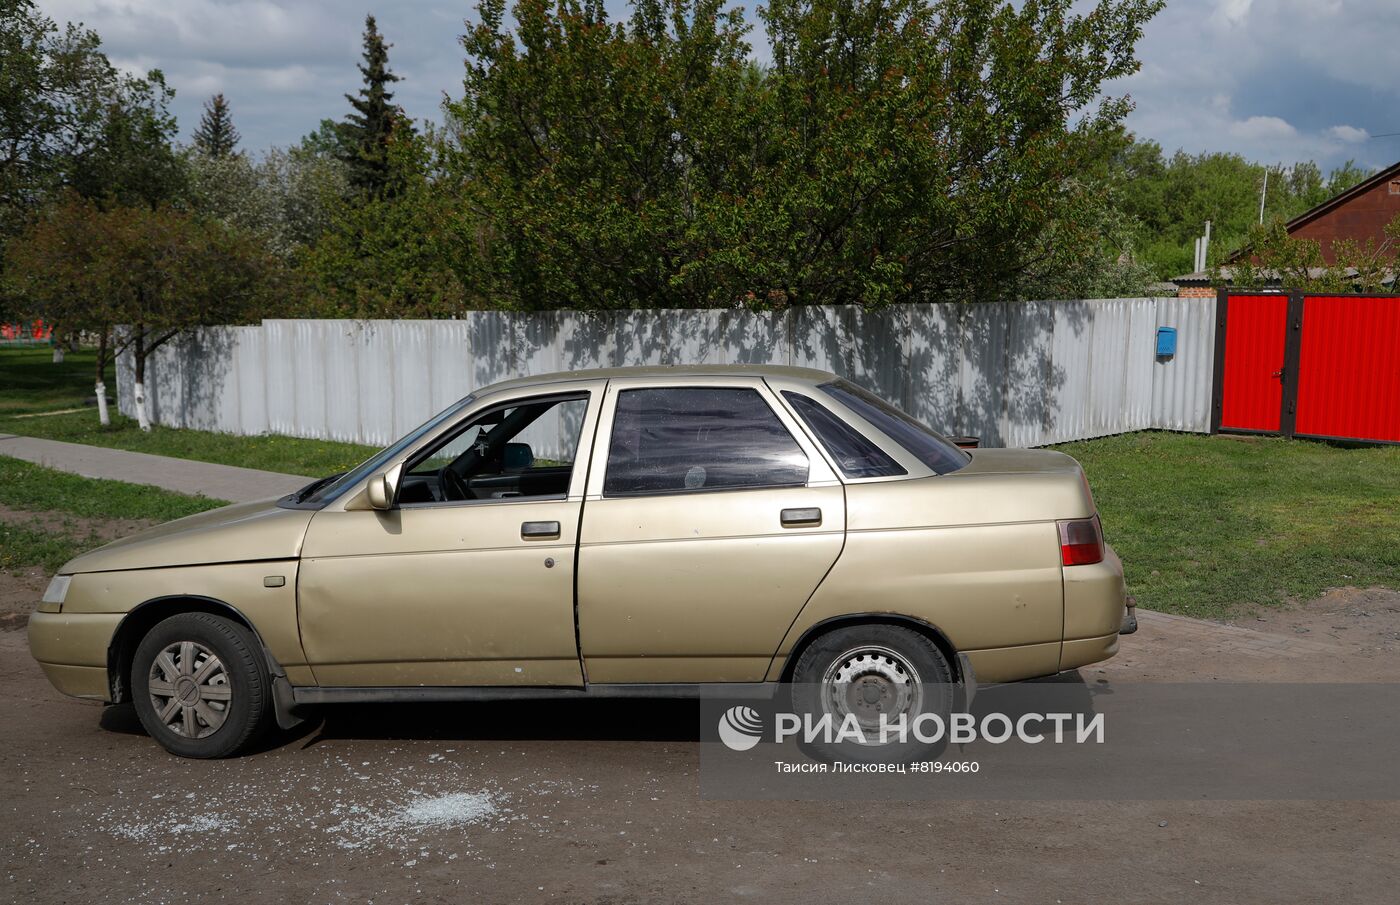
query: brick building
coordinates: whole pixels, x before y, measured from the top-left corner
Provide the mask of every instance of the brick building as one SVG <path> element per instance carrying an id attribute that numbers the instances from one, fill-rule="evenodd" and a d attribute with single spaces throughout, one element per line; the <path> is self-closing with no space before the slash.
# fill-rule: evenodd
<path id="1" fill-rule="evenodd" d="M 1356 185 L 1290 220 L 1285 227 L 1291 238 L 1317 240 L 1323 258 L 1329 266 L 1336 262 L 1332 242 L 1348 238 L 1363 244 L 1367 239 L 1382 240 L 1384 227 L 1400 215 L 1400 161 Z M 1215 297 L 1216 291 L 1209 272 L 1198 272 L 1172 278 L 1178 288 L 1178 297 Z M 1229 263 L 1249 253 L 1247 248 L 1235 252 L 1220 269 L 1229 278 Z"/>
<path id="2" fill-rule="evenodd" d="M 1352 239 L 1362 242 L 1371 237 L 1380 242 L 1385 227 L 1400 214 L 1400 161 L 1289 221 L 1285 227 L 1292 238 L 1317 240 L 1323 257 L 1329 266 L 1336 263 L 1332 245 L 1335 240 Z"/>

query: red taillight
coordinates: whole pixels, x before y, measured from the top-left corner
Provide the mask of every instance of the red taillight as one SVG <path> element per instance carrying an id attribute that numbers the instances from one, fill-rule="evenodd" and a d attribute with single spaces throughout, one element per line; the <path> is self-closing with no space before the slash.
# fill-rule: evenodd
<path id="1" fill-rule="evenodd" d="M 1061 547 L 1062 565 L 1066 566 L 1094 564 L 1104 560 L 1104 544 L 1098 516 L 1087 519 L 1066 520 L 1057 522 Z"/>

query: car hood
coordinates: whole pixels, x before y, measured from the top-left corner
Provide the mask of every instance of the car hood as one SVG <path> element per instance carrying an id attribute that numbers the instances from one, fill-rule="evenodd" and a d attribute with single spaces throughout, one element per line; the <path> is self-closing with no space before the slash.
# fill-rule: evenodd
<path id="1" fill-rule="evenodd" d="M 274 499 L 232 505 L 169 522 L 116 541 L 74 558 L 59 571 L 65 574 L 294 558 L 299 555 L 306 528 L 315 511 L 279 508 Z"/>

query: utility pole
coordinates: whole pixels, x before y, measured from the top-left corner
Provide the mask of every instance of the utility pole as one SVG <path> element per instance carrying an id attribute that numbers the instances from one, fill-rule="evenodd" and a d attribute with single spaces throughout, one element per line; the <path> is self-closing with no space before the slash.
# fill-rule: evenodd
<path id="1" fill-rule="evenodd" d="M 1259 225 L 1263 224 L 1269 172 L 1269 168 L 1266 166 L 1263 183 L 1263 188 L 1261 192 L 1261 198 L 1259 208 Z"/>

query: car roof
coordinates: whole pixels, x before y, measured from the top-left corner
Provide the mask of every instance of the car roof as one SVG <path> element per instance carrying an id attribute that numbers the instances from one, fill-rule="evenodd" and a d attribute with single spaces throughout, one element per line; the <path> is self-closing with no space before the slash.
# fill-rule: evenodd
<path id="1" fill-rule="evenodd" d="M 699 365 L 615 367 L 544 373 L 505 380 L 480 388 L 475 394 L 480 395 L 505 389 L 579 380 L 619 378 L 669 378 L 682 379 L 707 376 L 730 377 L 768 377 L 789 379 L 812 383 L 823 383 L 836 379 L 836 375 L 823 370 L 777 365 Z"/>

